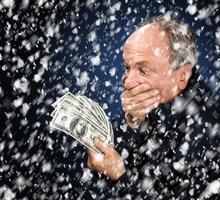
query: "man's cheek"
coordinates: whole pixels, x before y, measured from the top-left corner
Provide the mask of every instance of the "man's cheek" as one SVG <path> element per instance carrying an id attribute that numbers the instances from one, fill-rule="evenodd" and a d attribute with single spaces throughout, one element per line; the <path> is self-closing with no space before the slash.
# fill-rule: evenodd
<path id="1" fill-rule="evenodd" d="M 140 77 L 139 79 L 139 83 L 142 84 L 146 83 L 150 85 L 151 86 L 152 85 L 150 80 L 149 79 L 149 78 L 144 77 Z"/>

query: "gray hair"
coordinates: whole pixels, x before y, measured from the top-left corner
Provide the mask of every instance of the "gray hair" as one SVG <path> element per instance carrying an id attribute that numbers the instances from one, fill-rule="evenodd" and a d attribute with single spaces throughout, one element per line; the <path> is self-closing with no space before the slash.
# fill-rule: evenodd
<path id="1" fill-rule="evenodd" d="M 164 16 L 159 16 L 150 18 L 144 21 L 136 27 L 135 31 L 136 30 L 148 24 L 152 24 L 153 23 L 157 24 L 164 30 L 168 37 L 170 44 L 170 48 L 171 52 L 170 59 L 171 66 L 176 69 L 178 66 L 182 66 L 186 64 L 190 64 L 192 67 L 196 65 L 197 59 L 196 37 L 196 35 L 187 24 L 184 23 L 175 19 L 171 19 L 170 15 L 162 15 Z"/>

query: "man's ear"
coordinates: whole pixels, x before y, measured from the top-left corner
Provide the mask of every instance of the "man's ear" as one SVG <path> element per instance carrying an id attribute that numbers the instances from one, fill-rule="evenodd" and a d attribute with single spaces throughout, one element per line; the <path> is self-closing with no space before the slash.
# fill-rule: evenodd
<path id="1" fill-rule="evenodd" d="M 185 89 L 192 74 L 192 65 L 188 64 L 181 66 L 177 69 L 178 71 L 178 86 L 180 90 L 184 90 Z"/>

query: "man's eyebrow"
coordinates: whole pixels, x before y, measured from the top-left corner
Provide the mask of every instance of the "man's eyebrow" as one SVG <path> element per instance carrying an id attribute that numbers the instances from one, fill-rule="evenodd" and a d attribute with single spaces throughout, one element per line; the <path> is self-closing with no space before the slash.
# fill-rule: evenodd
<path id="1" fill-rule="evenodd" d="M 149 65 L 150 63 L 146 60 L 142 60 L 138 61 L 135 63 L 136 65 L 145 64 Z"/>
<path id="2" fill-rule="evenodd" d="M 153 63 L 148 62 L 150 61 L 144 60 L 139 60 L 141 61 L 137 61 L 135 64 L 141 67 L 146 67 L 146 69 L 151 71 L 155 71 L 155 69 L 152 64 Z"/>
<path id="3" fill-rule="evenodd" d="M 139 61 L 138 61 L 134 64 L 148 64 L 150 63 L 146 60 L 141 60 Z M 123 62 L 123 63 L 127 65 L 128 65 L 124 59 Z"/>
<path id="4" fill-rule="evenodd" d="M 145 60 L 140 60 L 136 62 L 135 65 L 140 65 L 138 66 L 143 65 L 145 66 L 149 69 L 153 69 L 151 66 L 149 61 Z M 124 67 L 129 67 L 129 63 L 128 65 L 124 59 L 123 61 Z"/>

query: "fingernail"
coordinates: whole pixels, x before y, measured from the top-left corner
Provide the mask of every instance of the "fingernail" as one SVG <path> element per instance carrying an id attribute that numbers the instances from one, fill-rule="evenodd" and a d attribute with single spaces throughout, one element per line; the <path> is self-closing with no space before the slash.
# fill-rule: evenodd
<path id="1" fill-rule="evenodd" d="M 95 137 L 94 140 L 94 142 L 100 142 L 100 139 L 97 137 Z"/>
<path id="2" fill-rule="evenodd" d="M 154 105 L 154 108 L 158 107 L 159 103 L 160 102 L 156 102 Z"/>
<path id="3" fill-rule="evenodd" d="M 159 94 L 159 90 L 155 90 L 154 94 L 155 92 L 155 94 Z"/>
<path id="4" fill-rule="evenodd" d="M 158 95 L 156 98 L 156 100 L 160 100 L 162 98 Z"/>

